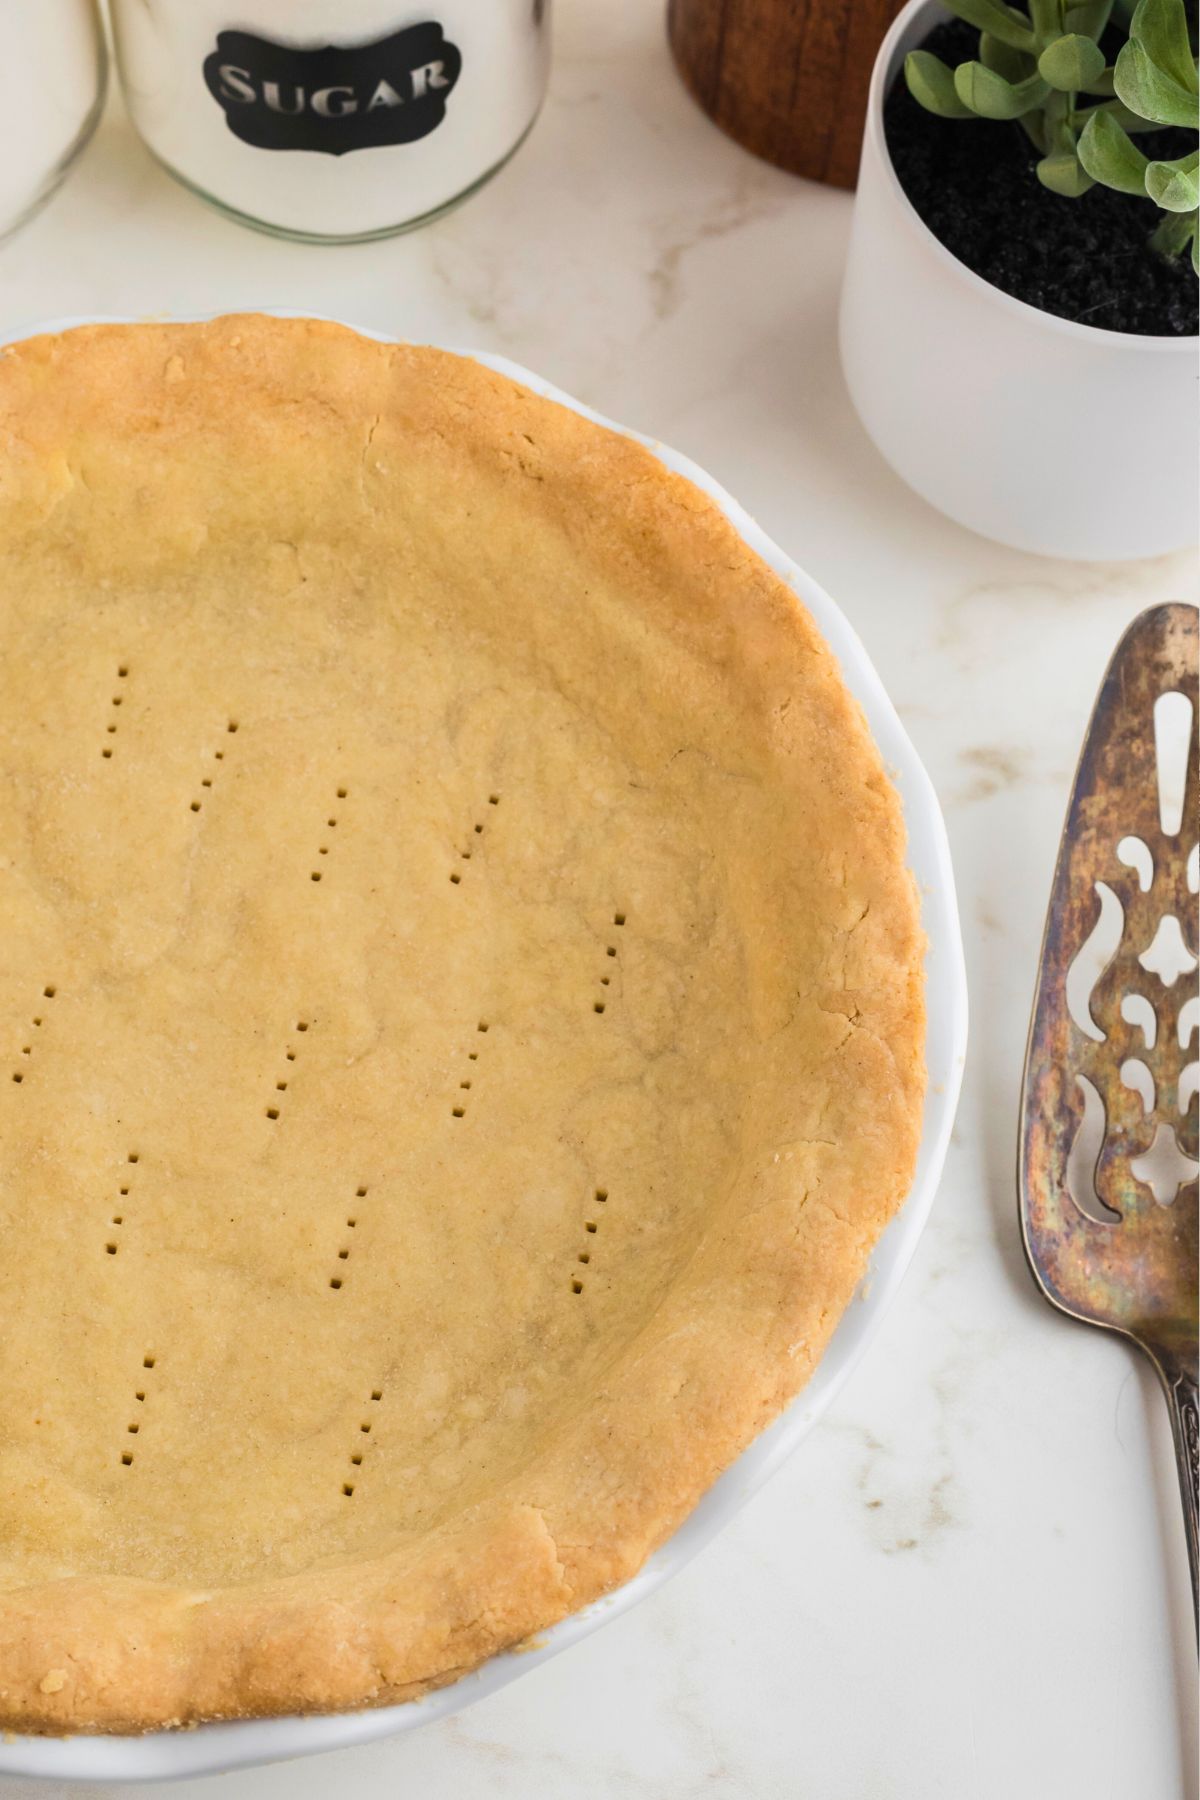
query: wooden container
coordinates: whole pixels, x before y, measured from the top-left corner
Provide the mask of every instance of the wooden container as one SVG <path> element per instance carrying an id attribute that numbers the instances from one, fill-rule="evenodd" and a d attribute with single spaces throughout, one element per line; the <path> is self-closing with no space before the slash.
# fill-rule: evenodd
<path id="1" fill-rule="evenodd" d="M 794 173 L 847 189 L 855 185 L 871 69 L 880 43 L 903 0 L 668 0 L 667 30 L 672 52 L 683 80 L 697 102 L 722 130 L 752 152 Z"/>

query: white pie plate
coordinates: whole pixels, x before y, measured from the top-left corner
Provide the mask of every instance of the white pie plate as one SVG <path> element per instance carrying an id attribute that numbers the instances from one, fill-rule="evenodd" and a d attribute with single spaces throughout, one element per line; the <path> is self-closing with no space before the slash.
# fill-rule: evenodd
<path id="1" fill-rule="evenodd" d="M 907 1201 L 876 1247 L 869 1270 L 807 1387 L 714 1484 L 681 1527 L 624 1586 L 539 1636 L 537 1648 L 495 1656 L 478 1671 L 415 1702 L 354 1713 L 212 1724 L 181 1732 L 153 1732 L 140 1737 L 0 1737 L 0 1773 L 83 1782 L 145 1781 L 205 1775 L 377 1740 L 453 1714 L 558 1654 L 662 1585 L 704 1546 L 786 1460 L 821 1417 L 871 1341 L 899 1287 L 929 1213 L 947 1152 L 962 1077 L 967 1031 L 966 976 L 948 839 L 935 791 L 857 635 L 833 600 L 774 544 L 722 487 L 689 459 L 635 432 L 625 432 L 713 498 L 749 546 L 798 592 L 839 661 L 844 678 L 861 705 L 904 803 L 911 866 L 919 887 L 927 939 L 928 1087 L 917 1170 Z M 622 428 L 517 364 L 486 352 L 467 355 L 611 430 Z M 67 317 L 2 335 L 0 343 L 89 323 L 132 321 Z M 278 316 L 317 316 L 269 307 Z M 386 336 L 354 326 L 365 336 L 388 342 Z"/>

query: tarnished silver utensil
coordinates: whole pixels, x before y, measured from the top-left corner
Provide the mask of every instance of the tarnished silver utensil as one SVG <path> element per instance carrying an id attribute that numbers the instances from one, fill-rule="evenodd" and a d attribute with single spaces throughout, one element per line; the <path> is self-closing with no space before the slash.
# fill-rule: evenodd
<path id="1" fill-rule="evenodd" d="M 1170 1408 L 1184 1509 L 1194 1606 L 1197 1598 L 1198 1425 L 1197 1402 L 1197 1066 L 1194 1041 L 1200 1029 L 1196 981 L 1198 620 L 1194 607 L 1165 604 L 1140 614 L 1120 641 L 1101 686 L 1076 774 L 1050 898 L 1024 1074 L 1019 1161 L 1019 1197 L 1025 1250 L 1034 1276 L 1049 1301 L 1076 1319 L 1122 1332 L 1148 1355 L 1159 1374 Z"/>

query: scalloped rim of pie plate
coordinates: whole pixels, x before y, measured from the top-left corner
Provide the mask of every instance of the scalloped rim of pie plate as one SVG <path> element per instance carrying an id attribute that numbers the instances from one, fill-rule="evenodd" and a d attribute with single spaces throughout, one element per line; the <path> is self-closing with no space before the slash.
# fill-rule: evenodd
<path id="1" fill-rule="evenodd" d="M 82 1782 L 149 1781 L 214 1774 L 378 1740 L 454 1714 L 574 1644 L 657 1589 L 705 1546 L 787 1459 L 824 1413 L 870 1343 L 900 1285 L 930 1211 L 945 1160 L 961 1083 L 967 1036 L 967 994 L 964 957 L 948 838 L 935 791 L 858 636 L 828 593 L 775 545 L 727 492 L 689 458 L 609 419 L 509 359 L 481 351 L 458 350 L 535 392 L 642 444 L 668 468 L 688 479 L 714 501 L 748 545 L 799 594 L 838 660 L 844 680 L 866 714 L 871 731 L 903 801 L 909 861 L 920 892 L 925 933 L 928 1081 L 917 1167 L 908 1198 L 877 1244 L 868 1270 L 806 1388 L 716 1481 L 677 1531 L 626 1584 L 539 1635 L 530 1647 L 502 1653 L 451 1685 L 398 1705 L 357 1712 L 228 1722 L 132 1737 L 87 1736 L 56 1738 L 15 1735 L 0 1738 L 0 1773 Z M 125 317 L 81 316 L 41 322 L 0 334 L 0 345 L 88 324 L 143 322 Z M 321 318 L 325 316 L 284 307 L 240 308 L 278 317 Z M 199 323 L 220 314 L 155 315 L 153 322 Z M 327 320 L 384 343 L 398 339 L 342 320 Z"/>

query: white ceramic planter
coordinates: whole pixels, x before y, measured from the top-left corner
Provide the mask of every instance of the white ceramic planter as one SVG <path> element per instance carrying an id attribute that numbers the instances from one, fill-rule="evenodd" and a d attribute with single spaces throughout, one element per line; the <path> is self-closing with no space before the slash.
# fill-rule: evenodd
<path id="1" fill-rule="evenodd" d="M 912 488 L 950 518 L 991 538 L 1035 553 L 1089 560 L 1131 559 L 1175 550 L 1194 542 L 1200 522 L 1196 420 L 1198 340 L 1125 334 L 1065 321 L 1008 296 L 973 273 L 938 242 L 906 199 L 892 166 L 884 138 L 883 103 L 905 57 L 946 13 L 934 0 L 910 0 L 884 39 L 873 73 L 840 319 L 841 360 L 854 406 L 882 455 Z"/>

